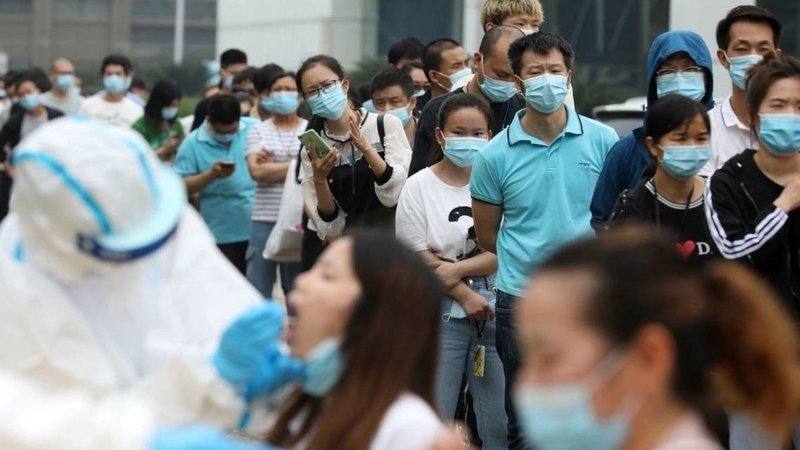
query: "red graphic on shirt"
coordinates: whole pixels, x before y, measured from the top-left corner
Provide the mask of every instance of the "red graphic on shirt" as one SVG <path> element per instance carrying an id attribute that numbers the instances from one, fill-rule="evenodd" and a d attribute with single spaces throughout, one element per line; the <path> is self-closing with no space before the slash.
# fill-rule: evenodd
<path id="1" fill-rule="evenodd" d="M 694 252 L 697 247 L 696 243 L 693 241 L 688 241 L 681 243 L 676 243 L 676 247 L 679 253 L 685 258 L 689 258 Z"/>

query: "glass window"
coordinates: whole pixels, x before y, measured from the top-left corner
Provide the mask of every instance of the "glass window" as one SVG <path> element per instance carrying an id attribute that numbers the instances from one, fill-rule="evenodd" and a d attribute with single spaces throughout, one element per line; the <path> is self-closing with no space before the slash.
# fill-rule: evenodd
<path id="1" fill-rule="evenodd" d="M 139 19 L 165 19 L 174 20 L 175 10 L 175 0 L 134 0 L 132 3 L 132 17 Z"/>
<path id="2" fill-rule="evenodd" d="M 59 0 L 52 3 L 55 5 L 55 16 L 61 18 L 101 19 L 106 19 L 110 17 L 111 11 L 111 0 Z"/>
<path id="3" fill-rule="evenodd" d="M 217 0 L 186 0 L 186 20 L 188 21 L 209 22 L 216 23 Z"/>
<path id="4" fill-rule="evenodd" d="M 32 14 L 32 6 L 33 2 L 30 0 L 2 0 L 0 3 L 0 15 L 27 15 Z"/>
<path id="5" fill-rule="evenodd" d="M 796 55 L 800 54 L 800 2 L 796 1 L 776 0 L 758 0 L 757 4 L 769 10 L 773 13 L 780 19 L 783 26 L 783 35 L 780 44 L 783 54 Z"/>

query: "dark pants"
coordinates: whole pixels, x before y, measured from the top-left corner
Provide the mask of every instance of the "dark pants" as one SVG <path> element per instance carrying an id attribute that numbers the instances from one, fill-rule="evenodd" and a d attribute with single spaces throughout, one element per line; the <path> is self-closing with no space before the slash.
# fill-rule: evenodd
<path id="1" fill-rule="evenodd" d="M 316 231 L 306 229 L 303 236 L 301 252 L 301 259 L 302 271 L 306 271 L 311 269 L 320 255 L 325 250 L 325 244 L 318 237 Z"/>
<path id="2" fill-rule="evenodd" d="M 221 244 L 216 245 L 223 254 L 236 268 L 242 275 L 246 275 L 246 254 L 248 246 L 248 241 L 240 241 L 242 242 L 237 242 Z"/>
<path id="3" fill-rule="evenodd" d="M 510 450 L 523 450 L 528 448 L 523 439 L 522 434 L 517 422 L 512 396 L 516 374 L 520 364 L 519 354 L 516 342 L 516 336 L 513 321 L 513 311 L 516 307 L 519 298 L 496 289 L 496 331 L 495 344 L 499 357 L 502 362 L 506 381 L 505 388 L 505 408 L 508 419 L 508 441 Z"/>

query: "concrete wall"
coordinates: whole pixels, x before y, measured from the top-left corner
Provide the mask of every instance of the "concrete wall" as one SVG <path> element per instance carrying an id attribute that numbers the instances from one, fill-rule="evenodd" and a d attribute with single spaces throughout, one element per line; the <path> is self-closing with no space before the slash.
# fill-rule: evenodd
<path id="1" fill-rule="evenodd" d="M 218 2 L 218 13 L 216 49 L 218 54 L 229 48 L 239 48 L 246 52 L 252 65 L 259 66 L 273 61 L 289 69 L 297 69 L 304 58 L 321 53 L 329 54 L 336 57 L 349 70 L 365 56 L 374 56 L 376 52 L 377 2 L 366 0 L 310 0 L 296 1 L 274 0 L 225 0 Z"/>

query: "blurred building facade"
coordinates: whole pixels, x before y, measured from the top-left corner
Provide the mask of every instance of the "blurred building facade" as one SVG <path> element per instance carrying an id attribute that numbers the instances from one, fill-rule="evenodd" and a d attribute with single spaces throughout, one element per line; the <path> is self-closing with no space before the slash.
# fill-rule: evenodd
<path id="1" fill-rule="evenodd" d="M 32 65 L 47 67 L 54 58 L 64 56 L 79 64 L 97 64 L 104 55 L 115 52 L 125 54 L 134 59 L 170 63 L 173 58 L 176 0 L 0 0 L 0 50 L 9 54 L 9 68 L 23 68 Z M 188 62 L 214 58 L 215 50 L 217 0 L 186 0 L 184 47 L 184 60 Z"/>

